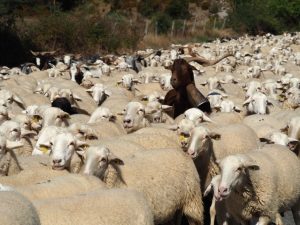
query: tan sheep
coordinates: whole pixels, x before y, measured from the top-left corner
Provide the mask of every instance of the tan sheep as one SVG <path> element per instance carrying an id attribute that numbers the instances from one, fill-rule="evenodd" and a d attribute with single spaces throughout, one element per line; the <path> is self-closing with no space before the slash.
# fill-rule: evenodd
<path id="1" fill-rule="evenodd" d="M 149 204 L 145 199 L 143 195 L 133 190 L 115 189 L 110 189 L 106 190 L 99 188 L 100 190 L 74 195 L 69 197 L 49 199 L 50 200 L 34 201 L 34 202 L 43 225 L 83 225 L 121 225 L 154 225 L 153 220 L 153 216 Z"/>

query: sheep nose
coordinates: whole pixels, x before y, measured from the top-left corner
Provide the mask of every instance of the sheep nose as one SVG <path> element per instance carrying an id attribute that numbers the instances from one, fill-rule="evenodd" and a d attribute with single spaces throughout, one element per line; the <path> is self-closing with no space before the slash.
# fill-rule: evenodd
<path id="1" fill-rule="evenodd" d="M 58 164 L 61 163 L 62 160 L 60 159 L 54 159 L 53 162 L 54 164 Z"/>
<path id="2" fill-rule="evenodd" d="M 124 119 L 123 122 L 126 123 L 131 123 L 131 119 Z"/>
<path id="3" fill-rule="evenodd" d="M 228 190 L 228 188 L 220 186 L 219 189 L 218 189 L 220 194 L 223 194 L 227 192 Z"/>

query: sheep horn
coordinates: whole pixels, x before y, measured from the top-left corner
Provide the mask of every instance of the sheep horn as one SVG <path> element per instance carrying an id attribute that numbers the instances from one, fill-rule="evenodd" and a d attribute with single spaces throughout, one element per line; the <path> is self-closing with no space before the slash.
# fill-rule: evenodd
<path id="1" fill-rule="evenodd" d="M 232 53 L 227 53 L 229 54 L 226 54 L 218 59 L 214 60 L 208 60 L 202 57 L 190 57 L 184 58 L 187 62 L 191 62 L 194 61 L 202 65 L 203 66 L 210 66 L 214 65 L 219 62 L 225 58 L 226 58 L 230 56 L 234 56 L 233 55 Z"/>

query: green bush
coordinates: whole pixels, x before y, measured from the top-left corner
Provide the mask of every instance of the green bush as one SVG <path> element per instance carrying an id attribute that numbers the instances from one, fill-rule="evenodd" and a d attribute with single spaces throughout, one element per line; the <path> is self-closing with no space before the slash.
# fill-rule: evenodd
<path id="1" fill-rule="evenodd" d="M 166 9 L 166 13 L 173 19 L 186 19 L 190 17 L 189 10 L 189 1 L 187 0 L 171 0 Z"/>
<path id="2" fill-rule="evenodd" d="M 229 23 L 232 28 L 239 32 L 247 32 L 252 34 L 256 34 L 260 33 L 269 32 L 276 34 L 280 33 L 284 31 L 290 31 L 299 30 L 300 26 L 299 22 L 300 20 L 300 4 L 299 0 L 292 0 L 288 1 L 282 0 L 267 0 L 263 1 L 259 0 L 232 0 L 233 9 L 229 19 Z"/>
<path id="3" fill-rule="evenodd" d="M 153 23 L 155 27 L 157 23 L 157 30 L 158 34 L 165 34 L 169 32 L 172 24 L 172 20 L 171 17 L 166 14 L 162 13 L 158 13 L 154 16 L 153 21 Z"/>

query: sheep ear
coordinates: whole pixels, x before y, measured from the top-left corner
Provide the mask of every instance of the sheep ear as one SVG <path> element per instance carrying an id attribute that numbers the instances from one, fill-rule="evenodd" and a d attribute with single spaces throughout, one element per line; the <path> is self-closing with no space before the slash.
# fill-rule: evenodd
<path id="1" fill-rule="evenodd" d="M 249 104 L 252 100 L 252 98 L 250 96 L 245 102 L 244 100 L 243 106 L 245 106 Z"/>
<path id="2" fill-rule="evenodd" d="M 210 183 L 208 187 L 206 189 L 204 193 L 204 197 L 206 197 L 212 190 L 212 184 Z"/>
<path id="3" fill-rule="evenodd" d="M 64 112 L 62 113 L 61 114 L 62 118 L 65 119 L 70 119 L 70 115 L 68 113 Z"/>
<path id="4" fill-rule="evenodd" d="M 116 121 L 117 117 L 115 115 L 111 115 L 113 116 L 110 116 L 109 121 L 114 122 Z"/>
<path id="5" fill-rule="evenodd" d="M 221 134 L 219 134 L 215 132 L 210 132 L 209 135 L 209 137 L 213 139 L 218 140 L 221 138 Z"/>
<path id="6" fill-rule="evenodd" d="M 88 145 L 87 143 L 83 141 L 77 140 L 76 142 L 77 148 L 76 152 L 79 151 L 84 151 L 89 147 L 89 143 Z"/>
<path id="7" fill-rule="evenodd" d="M 200 83 L 200 85 L 204 86 L 207 85 L 207 81 L 205 82 Z"/>
<path id="8" fill-rule="evenodd" d="M 175 125 L 170 125 L 167 129 L 174 131 L 177 131 L 179 129 L 178 125 L 174 124 Z"/>
<path id="9" fill-rule="evenodd" d="M 93 92 L 93 87 L 89 88 L 91 89 L 84 90 L 90 94 Z"/>
<path id="10" fill-rule="evenodd" d="M 108 159 L 109 163 L 113 163 L 119 165 L 124 165 L 124 161 L 122 160 L 116 156 L 111 152 L 110 152 L 108 156 Z"/>
<path id="11" fill-rule="evenodd" d="M 233 110 L 234 108 L 234 111 L 239 112 L 243 111 L 239 108 L 240 107 L 234 106 Z"/>
<path id="12" fill-rule="evenodd" d="M 124 115 L 125 113 L 125 108 L 122 112 L 118 112 L 117 115 Z"/>
<path id="13" fill-rule="evenodd" d="M 82 98 L 75 94 L 73 94 L 74 99 L 78 101 L 82 101 Z"/>
<path id="14" fill-rule="evenodd" d="M 9 149 L 13 149 L 22 147 L 25 145 L 21 142 L 19 142 L 6 140 L 6 148 Z"/>
<path id="15" fill-rule="evenodd" d="M 122 83 L 122 80 L 118 80 L 120 81 L 117 81 L 116 85 L 118 86 L 119 85 Z"/>
<path id="16" fill-rule="evenodd" d="M 203 113 L 203 120 L 207 122 L 213 122 L 210 118 Z"/>
<path id="17" fill-rule="evenodd" d="M 109 90 L 104 90 L 105 95 L 109 97 L 110 96 L 112 95 L 112 92 Z"/>
<path id="18" fill-rule="evenodd" d="M 23 101 L 16 95 L 14 93 L 13 98 L 13 100 L 18 104 L 24 109 L 25 105 Z"/>
<path id="19" fill-rule="evenodd" d="M 261 138 L 259 138 L 261 142 L 264 142 L 270 144 L 270 142 L 271 142 L 269 138 L 263 137 Z"/>
<path id="20" fill-rule="evenodd" d="M 250 170 L 259 170 L 259 167 L 255 161 L 249 158 L 245 159 L 243 159 L 242 162 L 243 162 L 243 166 L 244 168 L 248 168 Z"/>
<path id="21" fill-rule="evenodd" d="M 287 125 L 279 130 L 282 132 L 287 133 L 289 128 L 289 125 Z"/>
<path id="22" fill-rule="evenodd" d="M 26 130 L 22 128 L 21 131 L 21 137 L 27 137 L 28 135 L 28 137 L 32 135 L 37 135 L 37 133 L 33 131 L 27 130 Z"/>

